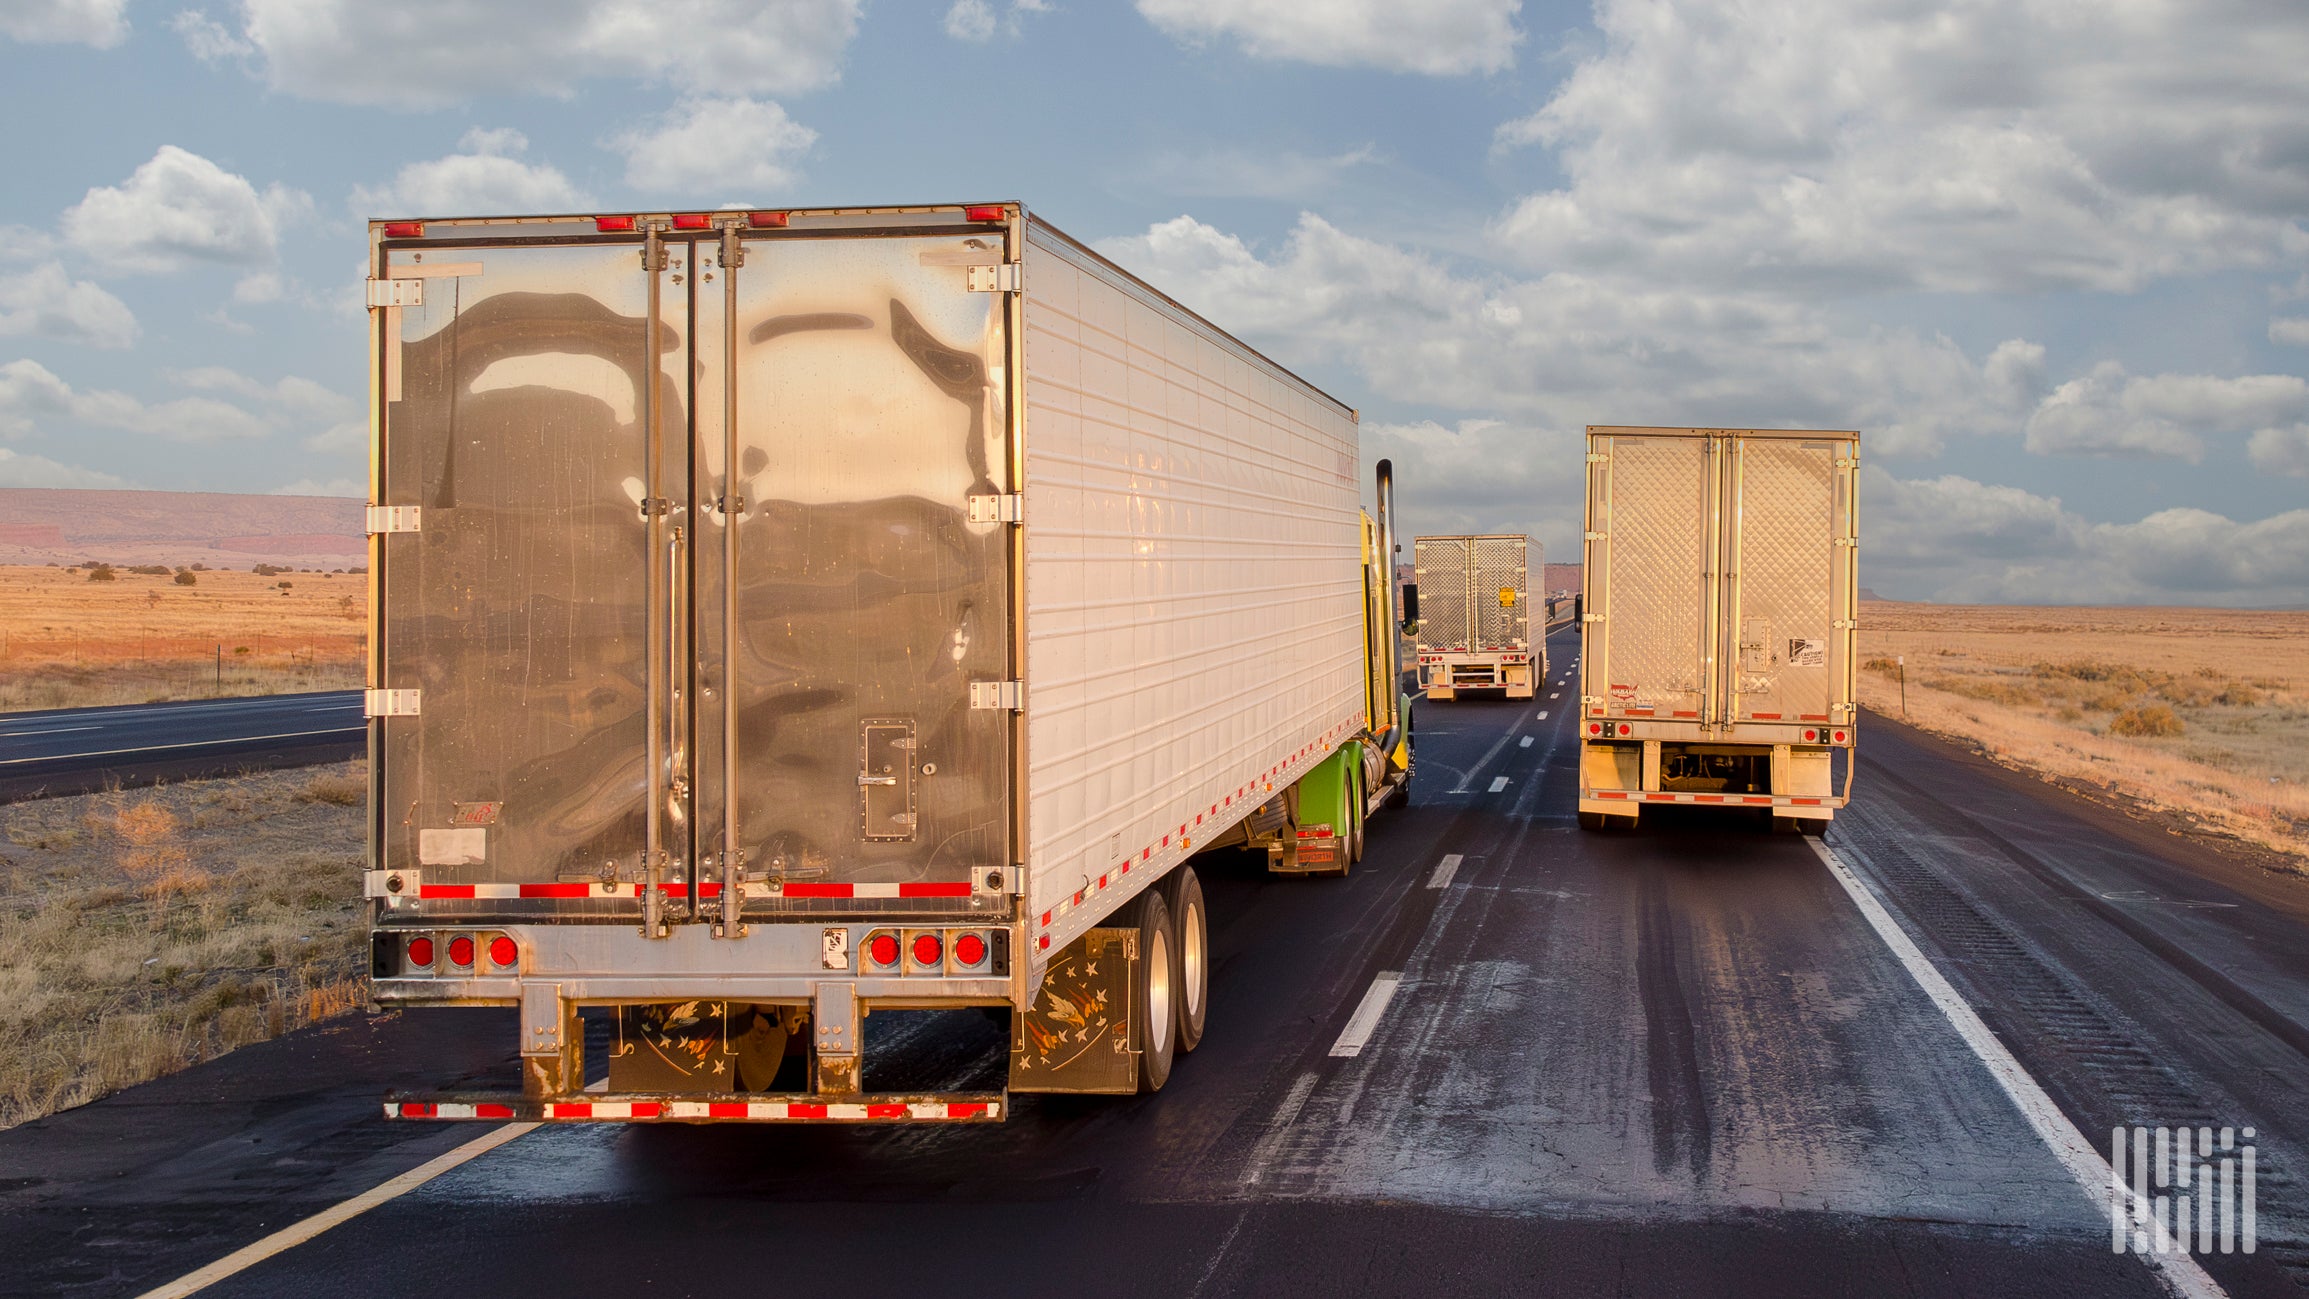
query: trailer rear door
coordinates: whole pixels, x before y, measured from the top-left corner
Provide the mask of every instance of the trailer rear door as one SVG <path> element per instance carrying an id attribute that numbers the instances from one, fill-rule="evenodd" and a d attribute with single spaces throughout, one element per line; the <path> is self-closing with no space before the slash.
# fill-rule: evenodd
<path id="1" fill-rule="evenodd" d="M 423 281 L 380 312 L 378 493 L 381 539 L 379 866 L 419 871 L 427 912 L 449 916 L 629 915 L 653 878 L 670 922 L 710 917 L 728 841 L 737 844 L 749 910 L 967 907 L 979 869 L 1010 862 L 1010 713 L 972 706 L 972 683 L 1011 680 L 1011 536 L 998 507 L 971 507 L 1010 491 L 1007 294 L 971 291 L 971 268 L 1005 261 L 1000 230 L 873 230 L 800 238 L 748 230 L 727 258 L 721 230 L 600 237 L 583 228 L 435 223 L 432 238 L 383 244 L 382 279 Z"/>
<path id="2" fill-rule="evenodd" d="M 1470 539 L 1465 537 L 1421 537 L 1414 540 L 1415 579 L 1420 587 L 1421 614 L 1416 643 L 1420 651 L 1466 651 L 1474 648 L 1474 612 L 1469 598 Z"/>

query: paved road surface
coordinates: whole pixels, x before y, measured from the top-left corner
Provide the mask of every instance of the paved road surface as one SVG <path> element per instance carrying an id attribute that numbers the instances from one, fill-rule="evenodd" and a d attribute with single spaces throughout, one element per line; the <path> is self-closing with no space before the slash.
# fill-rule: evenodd
<path id="1" fill-rule="evenodd" d="M 365 727 L 358 690 L 70 710 L 0 714 L 0 801 L 234 773 L 238 771 L 340 761 L 359 755 L 365 747 Z"/>
<path id="2" fill-rule="evenodd" d="M 964 1129 L 561 1127 L 532 1132 L 216 1287 L 224 1295 L 837 1293 L 1193 1295 L 2157 1295 L 2160 1283 L 2139 1259 L 2112 1254 L 2104 1200 L 2080 1187 L 1803 838 L 1668 816 L 1630 834 L 1583 834 L 1571 815 L 1577 745 L 1554 685 L 1530 705 L 1465 701 L 1422 709 L 1414 805 L 1372 825 L 1368 860 L 1345 881 L 1269 880 L 1248 862 L 1212 861 L 1205 873 L 1216 959 L 1209 1035 L 1155 1098 L 1020 1098 L 1007 1125 Z M 2079 1129 L 2103 1141 L 2115 1121 L 2256 1127 L 2261 1250 L 2206 1263 L 2232 1295 L 2301 1294 L 2309 1223 L 2298 1172 L 2309 1143 L 2309 881 L 2277 878 L 2130 822 L 1881 720 L 1870 719 L 1857 795 L 1826 841 Z M 0 1291 L 121 1296 L 177 1276 L 479 1135 L 480 1126 L 388 1124 L 373 1116 L 384 1089 L 511 1077 L 512 1015 L 477 1009 L 380 1016 L 295 1035 L 0 1137 Z M 884 1014 L 869 1022 L 869 1042 L 956 1077 L 1000 1059 L 990 1030 Z M 1360 1054 L 1333 1054 L 1352 1012 L 1383 974 L 1398 990 Z"/>

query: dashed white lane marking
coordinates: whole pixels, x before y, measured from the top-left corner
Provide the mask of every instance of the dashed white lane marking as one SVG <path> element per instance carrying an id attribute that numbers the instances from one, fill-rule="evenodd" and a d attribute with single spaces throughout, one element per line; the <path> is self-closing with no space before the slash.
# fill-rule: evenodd
<path id="1" fill-rule="evenodd" d="M 1447 854 L 1441 858 L 1425 887 L 1431 889 L 1438 889 L 1446 887 L 1450 884 L 1463 859 L 1462 854 Z"/>
<path id="2" fill-rule="evenodd" d="M 1512 729 L 1508 734 L 1503 735 L 1477 762 L 1470 767 L 1457 786 L 1448 792 L 1454 794 L 1468 792 L 1468 785 L 1475 775 L 1503 750 L 1514 736 Z"/>
<path id="3" fill-rule="evenodd" d="M 1401 972 L 1383 972 L 1377 975 L 1329 1053 L 1333 1058 L 1358 1056 L 1376 1029 L 1402 978 Z"/>
<path id="4" fill-rule="evenodd" d="M 1528 748 L 1532 746 L 1534 742 L 1533 737 L 1525 736 L 1519 743 L 1519 748 Z"/>
<path id="5" fill-rule="evenodd" d="M 1551 701 L 1560 698 L 1561 692 L 1551 692 L 1549 697 Z"/>
<path id="6" fill-rule="evenodd" d="M 2021 1112 L 2034 1131 L 2062 1163 L 2090 1201 L 2106 1205 L 2105 1194 L 2125 1186 L 2122 1178 L 2061 1112 L 2039 1084 L 1996 1037 L 1892 917 L 1876 893 L 1846 867 L 1823 839 L 1806 839 L 1881 938 Z M 2143 1257 L 2169 1291 L 2186 1299 L 2225 1299 L 2225 1292 L 2186 1253 L 2149 1254 Z"/>
<path id="7" fill-rule="evenodd" d="M 533 1121 L 502 1125 L 398 1177 L 282 1229 L 202 1268 L 145 1293 L 140 1299 L 181 1299 L 228 1278 L 260 1262 L 311 1239 L 340 1224 L 412 1190 L 540 1126 Z"/>
<path id="8" fill-rule="evenodd" d="M 1547 711 L 1543 710 L 1536 714 L 1536 720 L 1546 720 L 1550 714 Z"/>
<path id="9" fill-rule="evenodd" d="M 1501 792 L 1509 782 L 1509 778 L 1505 776 L 1494 777 L 1488 792 L 1493 793 Z"/>

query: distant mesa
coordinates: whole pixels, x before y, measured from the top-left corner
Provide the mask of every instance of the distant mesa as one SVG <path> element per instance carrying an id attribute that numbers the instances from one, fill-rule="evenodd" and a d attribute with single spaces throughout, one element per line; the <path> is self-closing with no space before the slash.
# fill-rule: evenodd
<path id="1" fill-rule="evenodd" d="M 91 558 L 119 564 L 218 565 L 223 557 L 242 555 L 292 567 L 338 567 L 366 552 L 364 504 L 360 499 L 188 492 L 0 488 L 0 564 L 67 565 Z"/>

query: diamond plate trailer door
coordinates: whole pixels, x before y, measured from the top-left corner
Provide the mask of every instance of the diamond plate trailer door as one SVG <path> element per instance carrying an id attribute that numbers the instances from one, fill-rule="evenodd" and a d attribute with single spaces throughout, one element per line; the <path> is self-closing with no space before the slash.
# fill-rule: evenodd
<path id="1" fill-rule="evenodd" d="M 1469 594 L 1470 542 L 1467 537 L 1419 537 L 1414 540 L 1415 581 L 1420 585 L 1420 616 L 1415 644 L 1420 653 L 1469 650 L 1475 647 L 1475 618 Z"/>
<path id="2" fill-rule="evenodd" d="M 1699 721 L 1712 704 L 1714 597 L 1717 589 L 1715 539 L 1720 508 L 1715 439 L 1700 437 L 1591 434 L 1585 568 L 1584 708 L 1590 716 L 1636 715 Z"/>
<path id="3" fill-rule="evenodd" d="M 1854 443 L 1833 437 L 1742 433 L 1716 442 L 1723 499 L 1721 553 L 1725 556 L 1719 648 L 1721 713 L 1717 720 L 1732 728 L 1747 723 L 1851 722 L 1855 588 Z"/>
<path id="4" fill-rule="evenodd" d="M 1476 612 L 1473 649 L 1519 651 L 1529 649 L 1527 559 L 1528 539 L 1514 534 L 1471 537 L 1472 567 L 1468 578 L 1472 589 L 1469 601 Z"/>

